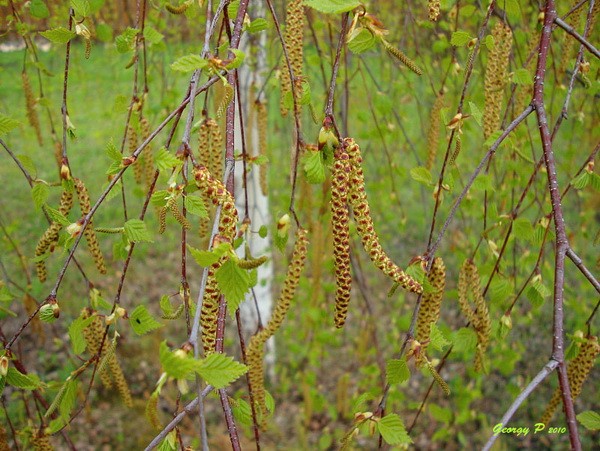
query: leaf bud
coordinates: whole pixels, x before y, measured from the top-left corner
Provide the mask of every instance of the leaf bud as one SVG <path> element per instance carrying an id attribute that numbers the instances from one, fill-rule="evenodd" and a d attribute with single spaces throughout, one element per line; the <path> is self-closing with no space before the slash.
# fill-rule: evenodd
<path id="1" fill-rule="evenodd" d="M 291 224 L 291 220 L 288 214 L 284 214 L 278 221 L 277 226 L 277 231 L 278 235 L 282 238 L 285 238 L 287 235 Z"/>
<path id="2" fill-rule="evenodd" d="M 5 355 L 1 357 L 0 358 L 0 376 L 5 377 L 7 377 L 6 376 L 8 372 L 9 361 L 8 357 Z"/>
<path id="3" fill-rule="evenodd" d="M 67 233 L 73 238 L 78 236 L 81 232 L 82 228 L 82 224 L 78 221 L 77 222 L 71 223 L 66 229 Z"/>

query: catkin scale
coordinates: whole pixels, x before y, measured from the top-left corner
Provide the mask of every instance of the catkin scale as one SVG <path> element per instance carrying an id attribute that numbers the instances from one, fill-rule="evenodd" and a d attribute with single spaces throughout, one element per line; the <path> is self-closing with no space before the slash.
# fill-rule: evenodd
<path id="1" fill-rule="evenodd" d="M 102 274 L 106 274 L 107 270 L 104 262 L 104 258 L 100 248 L 97 236 L 94 230 L 92 220 L 90 220 L 84 232 L 87 243 L 97 269 Z M 79 201 L 81 212 L 84 217 L 89 214 L 91 207 L 91 203 L 89 193 L 82 180 L 74 177 L 74 185 Z"/>
<path id="2" fill-rule="evenodd" d="M 499 129 L 501 124 L 501 114 L 503 94 L 503 88 L 507 79 L 509 60 L 513 38 L 511 28 L 502 22 L 497 22 L 492 31 L 492 35 L 494 39 L 494 48 L 490 51 L 485 73 L 484 86 L 484 96 L 485 98 L 483 120 L 484 136 L 485 140 L 495 131 Z"/>
<path id="3" fill-rule="evenodd" d="M 45 434 L 41 429 L 31 437 L 31 443 L 36 451 L 53 451 L 54 449 L 50 441 L 49 436 Z"/>
<path id="4" fill-rule="evenodd" d="M 305 262 L 308 249 L 308 239 L 306 230 L 298 229 L 291 261 L 288 268 L 282 291 L 276 303 L 270 319 L 266 327 L 253 336 L 251 338 L 246 351 L 246 361 L 249 368 L 248 376 L 253 392 L 256 403 L 257 403 L 261 413 L 265 414 L 267 410 L 265 398 L 263 362 L 264 352 L 264 345 L 269 338 L 275 334 L 280 327 L 289 309 L 295 294 Z"/>
<path id="5" fill-rule="evenodd" d="M 364 177 L 361 165 L 362 159 L 359 147 L 353 139 L 348 138 L 343 142 L 350 158 L 351 166 L 349 198 L 357 225 L 357 229 L 361 237 L 361 241 L 366 252 L 377 268 L 390 277 L 401 286 L 411 292 L 422 293 L 422 286 L 414 279 L 408 275 L 396 265 L 392 261 L 382 248 L 377 234 L 375 231 L 371 215 L 364 184 Z"/>
<path id="6" fill-rule="evenodd" d="M 491 322 L 488 309 L 482 294 L 480 286 L 480 278 L 476 265 L 468 258 L 463 264 L 459 273 L 458 293 L 459 303 L 461 309 L 475 330 L 477 335 L 477 346 L 474 366 L 476 371 L 480 372 L 484 370 L 484 355 L 488 345 L 491 332 Z M 469 299 L 469 292 L 473 298 L 474 309 L 471 305 Z"/>
<path id="7" fill-rule="evenodd" d="M 335 314 L 334 321 L 337 328 L 342 328 L 346 320 L 351 291 L 350 246 L 348 199 L 349 183 L 349 176 L 351 168 L 347 151 L 342 147 L 337 150 L 332 172 L 331 199 L 330 203 L 332 228 L 334 247 L 334 268 L 336 284 L 335 303 Z"/>
<path id="8" fill-rule="evenodd" d="M 596 358 L 600 352 L 600 345 L 598 341 L 598 337 L 593 336 L 588 338 L 586 342 L 582 344 L 578 354 L 573 360 L 568 363 L 567 374 L 572 398 L 575 399 L 580 395 L 583 384 L 587 378 L 593 367 Z M 556 409 L 561 401 L 561 392 L 559 386 L 555 391 L 540 421 L 545 425 L 549 423 L 553 416 Z"/>
<path id="9" fill-rule="evenodd" d="M 286 14 L 286 23 L 284 39 L 288 52 L 289 61 L 295 80 L 296 104 L 300 98 L 302 89 L 301 81 L 303 76 L 303 50 L 304 28 L 304 0 L 292 0 L 287 3 Z M 283 116 L 287 115 L 288 110 L 285 105 L 285 97 L 291 90 L 291 77 L 287 65 L 285 64 L 281 71 L 281 96 L 280 109 Z"/>
<path id="10" fill-rule="evenodd" d="M 441 304 L 445 287 L 446 269 L 442 259 L 439 257 L 434 259 L 428 278 L 429 283 L 432 287 L 432 290 L 423 294 L 417 320 L 416 334 L 415 338 L 421 345 L 421 349 L 416 361 L 417 366 L 421 366 L 425 360 L 425 354 L 428 344 L 430 338 L 431 326 L 439 320 Z"/>

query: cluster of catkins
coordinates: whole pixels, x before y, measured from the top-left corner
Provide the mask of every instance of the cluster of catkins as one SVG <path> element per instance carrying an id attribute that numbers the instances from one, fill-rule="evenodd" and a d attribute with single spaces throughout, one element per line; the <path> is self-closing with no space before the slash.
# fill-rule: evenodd
<path id="1" fill-rule="evenodd" d="M 294 76 L 296 82 L 294 86 L 297 96 L 301 96 L 301 86 L 300 81 L 303 74 L 303 49 L 304 27 L 304 0 L 292 0 L 288 2 L 286 12 L 286 26 L 284 39 L 288 53 L 290 63 Z M 291 80 L 289 70 L 284 63 L 281 73 L 281 103 L 280 107 L 282 115 L 286 116 L 288 111 L 284 104 L 284 100 L 287 93 L 291 92 Z"/>
<path id="2" fill-rule="evenodd" d="M 350 296 L 351 284 L 349 250 L 349 213 L 347 202 L 351 206 L 364 249 L 376 267 L 402 287 L 412 292 L 421 293 L 423 288 L 419 283 L 396 265 L 383 250 L 373 224 L 364 184 L 364 177 L 362 167 L 362 159 L 359 146 L 352 138 L 346 138 L 340 147 L 336 150 L 333 170 L 331 207 L 332 211 L 332 226 L 334 238 L 334 260 L 336 284 L 336 306 L 335 323 L 338 328 L 342 327 L 345 322 Z"/>
<path id="3" fill-rule="evenodd" d="M 263 421 L 265 420 L 267 411 L 265 400 L 264 377 L 263 361 L 264 355 L 264 345 L 269 338 L 274 335 L 281 325 L 289 309 L 301 276 L 304 266 L 308 248 L 308 240 L 306 230 L 298 229 L 294 249 L 282 291 L 279 298 L 276 302 L 272 315 L 266 327 L 259 331 L 251 338 L 246 351 L 246 361 L 249 368 L 249 381 L 255 398 L 255 402 L 258 406 L 261 412 Z"/>
<path id="4" fill-rule="evenodd" d="M 581 345 L 578 355 L 568 364 L 567 373 L 571 394 L 573 399 L 577 398 L 580 394 L 584 382 L 593 368 L 596 357 L 600 354 L 600 345 L 597 336 L 591 336 Z M 560 388 L 557 388 L 552 397 L 544 413 L 540 422 L 546 425 L 550 422 L 556 409 L 561 401 L 561 393 Z"/>
<path id="5" fill-rule="evenodd" d="M 459 273 L 458 294 L 460 307 L 464 314 L 475 330 L 478 341 L 474 367 L 476 371 L 481 372 L 484 370 L 484 360 L 485 352 L 489 343 L 491 331 L 491 322 L 489 312 L 480 287 L 480 278 L 477 268 L 471 259 L 467 259 L 463 264 Z M 474 309 L 469 300 L 469 292 L 471 295 Z"/>
<path id="6" fill-rule="evenodd" d="M 83 334 L 87 344 L 88 349 L 92 355 L 98 355 L 100 362 L 98 369 L 102 383 L 105 387 L 111 389 L 113 380 L 118 391 L 125 406 L 129 407 L 133 406 L 130 390 L 115 352 L 116 350 L 113 342 L 109 343 L 105 340 L 105 329 L 102 321 L 99 316 L 90 309 L 86 308 L 81 311 L 81 318 L 85 319 L 93 317 L 92 322 L 84 329 Z"/>
<path id="7" fill-rule="evenodd" d="M 509 58 L 513 42 L 513 38 L 511 28 L 506 24 L 502 22 L 497 22 L 492 31 L 492 36 L 494 39 L 494 46 L 489 55 L 485 73 L 484 88 L 484 93 L 485 99 L 483 120 L 484 136 L 486 140 L 492 133 L 500 128 L 501 122 L 501 114 L 503 94 L 503 88 L 507 80 L 508 74 Z"/>
<path id="8" fill-rule="evenodd" d="M 102 274 L 106 274 L 107 270 L 104 261 L 103 255 L 101 251 L 96 233 L 94 230 L 92 220 L 90 220 L 84 232 L 88 247 L 98 270 Z M 81 212 L 83 217 L 87 216 L 89 214 L 91 207 L 91 203 L 89 193 L 83 181 L 77 178 L 74 178 L 74 185 L 79 201 Z M 80 221 L 82 222 L 83 218 Z"/>
<path id="9" fill-rule="evenodd" d="M 235 235 L 235 228 L 238 220 L 238 216 L 232 196 L 220 180 L 216 179 L 205 166 L 199 165 L 194 168 L 195 182 L 200 189 L 215 206 L 221 206 L 221 211 L 218 234 L 215 238 L 215 244 L 222 242 L 233 242 Z M 221 295 L 215 275 L 217 271 L 228 257 L 226 254 L 209 268 L 204 297 L 201 310 L 202 340 L 205 354 L 209 354 L 215 351 L 218 309 Z"/>

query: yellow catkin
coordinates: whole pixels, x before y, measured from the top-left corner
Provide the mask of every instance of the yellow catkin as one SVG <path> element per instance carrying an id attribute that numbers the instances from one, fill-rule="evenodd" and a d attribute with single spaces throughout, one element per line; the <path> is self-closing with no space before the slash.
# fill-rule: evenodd
<path id="1" fill-rule="evenodd" d="M 462 147 L 462 141 L 461 134 L 457 132 L 455 140 L 455 147 L 453 152 L 450 158 L 449 163 L 452 166 L 456 164 L 456 161 L 461 151 Z"/>
<path id="2" fill-rule="evenodd" d="M 210 150 L 211 146 L 209 132 L 208 118 L 204 118 L 201 122 L 198 133 L 198 149 L 197 153 L 198 163 L 207 167 L 210 167 Z"/>
<path id="3" fill-rule="evenodd" d="M 296 83 L 294 85 L 298 101 L 301 94 L 301 80 L 303 76 L 303 50 L 304 28 L 304 0 L 292 0 L 287 3 L 286 14 L 286 25 L 284 39 L 287 49 L 290 63 Z M 281 70 L 281 100 L 280 107 L 282 115 L 287 115 L 288 110 L 285 105 L 285 98 L 291 91 L 291 80 L 289 70 L 285 61 Z"/>
<path id="4" fill-rule="evenodd" d="M 516 88 L 514 114 L 513 119 L 524 110 L 527 102 L 531 101 L 533 93 L 533 84 L 525 84 L 523 85 L 517 85 Z M 535 50 L 539 46 L 540 38 L 540 33 L 536 30 L 531 30 L 529 34 L 530 36 L 528 44 L 523 56 L 525 60 L 523 66 L 525 70 L 535 61 L 535 57 L 533 57 L 528 60 L 527 59 Z"/>
<path id="5" fill-rule="evenodd" d="M 165 5 L 165 9 L 172 14 L 176 15 L 180 15 L 184 13 L 188 8 L 190 6 L 191 2 L 187 1 L 177 6 L 167 3 Z"/>
<path id="6" fill-rule="evenodd" d="M 417 366 L 421 366 L 425 360 L 425 355 L 430 337 L 431 326 L 437 323 L 440 313 L 441 304 L 445 288 L 446 269 L 442 259 L 439 257 L 434 259 L 428 278 L 432 290 L 423 294 L 417 320 L 416 334 L 415 339 L 421 344 L 421 348 L 416 360 Z"/>
<path id="7" fill-rule="evenodd" d="M 84 52 L 85 59 L 89 59 L 91 54 L 92 44 L 91 45 L 91 40 L 87 39 L 85 41 L 85 54 Z"/>
<path id="8" fill-rule="evenodd" d="M 378 235 L 375 231 L 371 215 L 364 184 L 364 177 L 361 165 L 362 159 L 359 147 L 353 139 L 348 138 L 343 141 L 346 148 L 350 159 L 352 171 L 350 177 L 350 183 L 349 198 L 357 225 L 357 229 L 359 233 L 364 248 L 375 266 L 401 286 L 411 292 L 422 293 L 422 287 L 415 279 L 408 275 L 401 269 L 390 259 L 381 246 Z"/>
<path id="9" fill-rule="evenodd" d="M 158 398 L 159 400 L 158 394 L 152 394 L 148 400 L 146 404 L 145 411 L 145 415 L 148 421 L 154 429 L 158 431 L 162 429 L 161 423 L 159 419 L 158 412 Z"/>
<path id="10" fill-rule="evenodd" d="M 257 100 L 254 105 L 255 105 L 257 117 L 258 139 L 258 155 L 262 157 L 267 157 L 267 132 L 268 120 L 266 104 Z M 259 181 L 262 194 L 266 196 L 268 189 L 268 164 L 259 164 Z"/>
<path id="11" fill-rule="evenodd" d="M 102 274 L 106 274 L 107 270 L 104 262 L 104 258 L 100 248 L 97 236 L 94 230 L 92 221 L 90 220 L 84 232 L 84 235 L 86 239 L 90 253 L 98 270 Z M 90 212 L 91 204 L 89 193 L 82 180 L 74 177 L 74 182 L 75 190 L 78 196 L 81 212 L 84 217 Z"/>
<path id="12" fill-rule="evenodd" d="M 390 54 L 396 58 L 403 64 L 416 74 L 418 75 L 422 75 L 422 69 L 415 63 L 405 54 L 400 50 L 387 41 L 381 37 L 381 41 L 384 47 Z"/>
<path id="13" fill-rule="evenodd" d="M 501 126 L 501 114 L 503 94 L 503 89 L 508 77 L 509 58 L 512 46 L 513 37 L 510 27 L 502 22 L 497 22 L 492 31 L 492 36 L 494 39 L 494 46 L 489 55 L 485 73 L 484 86 L 484 95 L 485 99 L 483 119 L 484 137 L 486 139 Z"/>
<path id="14" fill-rule="evenodd" d="M 352 279 L 351 274 L 350 255 L 349 213 L 348 206 L 349 178 L 351 167 L 348 154 L 342 146 L 337 150 L 333 167 L 330 204 L 332 229 L 334 246 L 334 268 L 336 284 L 334 321 L 337 328 L 341 328 L 345 323 L 350 300 Z"/>
<path id="15" fill-rule="evenodd" d="M 556 75 L 558 82 L 566 85 L 568 83 L 565 79 L 565 75 L 571 61 L 572 66 L 574 62 L 573 51 L 576 41 L 568 33 L 562 33 L 563 40 L 559 64 L 558 63 Z M 572 14 L 567 19 L 567 23 L 576 30 L 579 28 L 583 12 L 589 8 L 584 7 L 580 7 Z M 571 7 L 575 6 L 580 2 L 577 0 L 572 0 Z"/>
<path id="16" fill-rule="evenodd" d="M 190 223 L 180 210 L 178 209 L 176 201 L 173 197 L 166 203 L 174 217 L 181 226 L 185 229 L 190 229 L 191 227 Z"/>
<path id="17" fill-rule="evenodd" d="M 444 104 L 444 93 L 438 95 L 433 105 L 430 113 L 428 134 L 427 139 L 427 144 L 428 156 L 426 166 L 430 171 L 435 162 L 436 157 L 439 144 L 439 136 L 441 119 L 440 118 L 440 112 Z"/>
<path id="18" fill-rule="evenodd" d="M 221 180 L 223 177 L 223 138 L 219 124 L 213 119 L 209 119 L 208 124 L 210 141 L 209 154 L 209 160 L 208 167 L 211 173 L 216 179 Z"/>
<path id="19" fill-rule="evenodd" d="M 121 397 L 123 403 L 126 407 L 131 408 L 133 404 L 129 387 L 124 375 L 120 364 L 114 351 L 110 356 L 108 361 L 109 371 L 117 389 Z"/>
<path id="20" fill-rule="evenodd" d="M 151 145 L 152 144 L 148 144 L 141 153 L 140 156 L 142 159 L 141 164 L 143 167 L 143 177 L 145 181 L 146 187 L 148 190 L 151 185 L 153 181 L 155 172 L 154 161 Z M 141 141 L 144 142 L 150 135 L 150 124 L 148 119 L 145 117 L 140 120 Z"/>
<path id="21" fill-rule="evenodd" d="M 430 21 L 434 21 L 434 22 L 438 20 L 440 13 L 440 0 L 428 0 L 428 16 Z"/>
<path id="22" fill-rule="evenodd" d="M 141 153 L 133 164 L 133 168 L 134 178 L 137 184 L 141 184 L 143 181 L 144 168 L 143 155 Z M 138 135 L 135 129 L 130 125 L 128 135 L 128 151 L 129 155 L 133 154 L 136 149 L 137 149 L 139 140 L 138 139 Z"/>
<path id="23" fill-rule="evenodd" d="M 35 451 L 53 451 L 54 449 L 50 441 L 49 436 L 45 434 L 42 430 L 40 430 L 32 436 L 31 440 L 31 444 L 32 444 Z"/>
<path id="24" fill-rule="evenodd" d="M 588 338 L 586 342 L 581 345 L 578 355 L 568 364 L 567 372 L 572 398 L 575 399 L 580 395 L 583 384 L 587 378 L 593 367 L 596 358 L 600 352 L 600 345 L 598 341 L 598 337 L 593 336 Z M 556 409 L 561 401 L 561 392 L 559 386 L 555 391 L 540 421 L 547 426 L 553 416 Z"/>
<path id="25" fill-rule="evenodd" d="M 468 258 L 463 264 L 459 272 L 458 295 L 461 309 L 473 327 L 477 335 L 478 342 L 477 347 L 474 366 L 476 371 L 480 372 L 484 371 L 484 356 L 488 345 L 491 332 L 491 322 L 487 306 L 483 297 L 480 286 L 480 278 L 476 265 Z M 468 300 L 472 296 L 472 301 Z"/>
<path id="26" fill-rule="evenodd" d="M 225 113 L 229 105 L 234 97 L 234 87 L 227 83 L 223 87 L 223 96 L 218 106 L 216 115 L 217 119 L 221 118 Z"/>
<path id="27" fill-rule="evenodd" d="M 86 319 L 93 315 L 94 317 L 93 321 L 84 329 L 83 333 L 89 353 L 93 356 L 97 355 L 100 360 L 105 353 L 107 347 L 107 343 L 102 344 L 105 331 L 102 321 L 94 312 L 87 308 L 84 308 L 81 313 L 81 318 Z M 110 375 L 105 368 L 98 372 L 102 382 L 102 384 L 107 388 L 112 388 L 112 383 Z M 99 351 L 102 346 L 102 352 Z"/>
<path id="28" fill-rule="evenodd" d="M 49 227 L 44 233 L 38 242 L 35 251 L 35 256 L 39 257 L 43 255 L 48 251 L 53 252 L 55 244 L 57 243 L 62 226 L 56 222 L 52 222 Z M 59 206 L 59 212 L 64 216 L 68 216 L 73 204 L 73 193 L 65 189 L 61 195 Z M 36 262 L 36 270 L 38 278 L 42 283 L 47 279 L 47 271 L 45 261 Z"/>
<path id="29" fill-rule="evenodd" d="M 293 252 L 282 291 L 276 303 L 270 319 L 266 327 L 253 336 L 251 338 L 246 351 L 246 361 L 249 367 L 249 378 L 255 401 L 259 409 L 259 414 L 263 414 L 263 420 L 267 411 L 265 398 L 263 362 L 264 352 L 264 345 L 269 338 L 275 334 L 280 327 L 289 309 L 295 294 L 305 262 L 308 249 L 308 239 L 306 230 L 299 229 L 296 234 L 296 240 Z"/>
<path id="30" fill-rule="evenodd" d="M 450 388 L 435 368 L 430 362 L 426 360 L 425 362 L 427 367 L 432 375 L 437 384 L 440 386 L 446 395 L 450 395 Z"/>
<path id="31" fill-rule="evenodd" d="M 241 260 L 238 261 L 238 266 L 241 268 L 249 270 L 249 269 L 253 269 L 257 268 L 268 260 L 268 256 L 262 256 L 258 258 L 253 258 Z"/>
<path id="32" fill-rule="evenodd" d="M 22 80 L 23 88 L 25 95 L 26 105 L 26 109 L 28 121 L 31 126 L 34 130 L 40 147 L 43 143 L 38 113 L 36 107 L 37 102 L 33 91 L 29 77 L 26 71 L 22 71 Z"/>
<path id="33" fill-rule="evenodd" d="M 168 208 L 167 206 L 163 206 L 159 211 L 159 217 L 158 215 L 159 223 L 159 234 L 163 234 L 166 229 L 166 219 Z"/>

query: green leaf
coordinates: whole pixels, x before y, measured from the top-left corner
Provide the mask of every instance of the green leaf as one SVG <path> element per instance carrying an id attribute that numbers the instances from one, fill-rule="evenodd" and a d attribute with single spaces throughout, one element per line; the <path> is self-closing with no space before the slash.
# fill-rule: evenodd
<path id="1" fill-rule="evenodd" d="M 72 410 L 75 405 L 77 394 L 78 384 L 78 380 L 68 380 L 65 384 L 66 386 L 60 402 L 59 409 L 60 415 L 63 419 L 68 420 L 70 416 Z"/>
<path id="2" fill-rule="evenodd" d="M 314 9 L 321 12 L 328 14 L 338 14 L 350 11 L 359 6 L 361 1 L 353 0 L 305 0 L 305 5 Z"/>
<path id="3" fill-rule="evenodd" d="M 124 233 L 128 240 L 135 243 L 140 242 L 152 242 L 151 236 L 145 225 L 144 221 L 137 219 L 131 219 L 124 224 Z"/>
<path id="4" fill-rule="evenodd" d="M 132 328 L 137 335 L 144 335 L 163 326 L 161 323 L 154 319 L 152 315 L 148 311 L 144 305 L 138 305 L 129 315 L 129 322 Z"/>
<path id="5" fill-rule="evenodd" d="M 265 238 L 267 236 L 268 232 L 268 228 L 264 224 L 259 228 L 258 233 L 261 238 Z"/>
<path id="6" fill-rule="evenodd" d="M 591 430 L 600 430 L 600 416 L 597 412 L 591 411 L 584 411 L 576 416 L 578 420 L 586 429 Z"/>
<path id="7" fill-rule="evenodd" d="M 484 40 L 484 43 L 489 51 L 490 51 L 494 48 L 495 44 L 495 43 L 494 39 L 492 35 L 487 35 Z"/>
<path id="8" fill-rule="evenodd" d="M 431 324 L 430 329 L 431 330 L 430 337 L 430 346 L 436 350 L 441 351 L 451 343 L 444 337 L 444 336 L 436 324 Z"/>
<path id="9" fill-rule="evenodd" d="M 251 407 L 249 403 L 242 399 L 236 399 L 231 402 L 232 411 L 235 419 L 240 423 L 249 426 L 253 424 L 252 413 Z"/>
<path id="10" fill-rule="evenodd" d="M 174 167 L 177 167 L 183 164 L 182 160 L 181 160 L 174 155 L 169 152 L 166 148 L 162 147 L 158 152 L 155 158 L 155 163 L 157 167 L 160 171 L 166 171 L 170 170 Z"/>
<path id="11" fill-rule="evenodd" d="M 425 167 L 420 166 L 411 169 L 410 172 L 412 178 L 417 181 L 426 185 L 430 185 L 432 182 L 432 176 L 429 170 Z"/>
<path id="12" fill-rule="evenodd" d="M 347 44 L 350 51 L 356 54 L 360 54 L 373 48 L 377 42 L 374 35 L 368 30 L 364 28 L 356 28 L 352 33 L 349 38 Z"/>
<path id="13" fill-rule="evenodd" d="M 191 195 L 185 196 L 185 205 L 188 212 L 193 215 L 197 216 L 201 218 L 208 218 L 208 213 L 203 201 L 200 197 L 195 196 Z"/>
<path id="14" fill-rule="evenodd" d="M 209 384 L 213 386 L 217 389 L 223 388 L 230 384 L 248 371 L 248 367 L 236 361 L 232 357 L 218 353 L 213 353 L 205 359 L 202 362 L 198 370 L 199 375 Z"/>
<path id="15" fill-rule="evenodd" d="M 534 228 L 530 221 L 524 218 L 517 218 L 513 223 L 513 232 L 516 238 L 523 239 L 528 241 L 532 239 L 534 232 Z"/>
<path id="16" fill-rule="evenodd" d="M 138 31 L 136 28 L 128 27 L 119 35 L 115 38 L 115 42 L 117 49 L 118 53 L 126 53 L 133 49 Z"/>
<path id="17" fill-rule="evenodd" d="M 483 114 L 480 109 L 475 103 L 471 102 L 469 102 L 470 111 L 475 120 L 479 126 L 482 126 L 482 122 Z"/>
<path id="18" fill-rule="evenodd" d="M 119 150 L 116 147 L 112 141 L 111 139 L 107 144 L 105 150 L 106 155 L 112 160 L 119 163 L 119 165 L 121 164 L 123 156 Z"/>
<path id="19" fill-rule="evenodd" d="M 162 207 L 166 205 L 167 201 L 170 196 L 169 192 L 166 190 L 156 190 L 152 195 L 150 201 L 151 204 L 156 207 Z"/>
<path id="20" fill-rule="evenodd" d="M 76 14 L 82 17 L 86 17 L 90 15 L 90 6 L 88 1 L 86 0 L 71 0 L 71 5 L 73 8 Z"/>
<path id="21" fill-rule="evenodd" d="M 43 0 L 32 0 L 30 3 L 30 12 L 31 16 L 40 19 L 48 18 L 50 14 L 49 10 L 47 6 Z"/>
<path id="22" fill-rule="evenodd" d="M 452 33 L 451 41 L 450 41 L 453 46 L 460 47 L 467 45 L 472 39 L 472 37 L 468 32 L 462 31 L 456 31 Z"/>
<path id="23" fill-rule="evenodd" d="M 58 28 L 50 29 L 40 33 L 43 37 L 54 43 L 59 44 L 65 44 L 75 37 L 76 33 L 67 29 L 63 27 L 56 27 Z"/>
<path id="24" fill-rule="evenodd" d="M 217 262 L 222 256 L 212 251 L 207 251 L 199 250 L 194 248 L 187 244 L 187 248 L 196 262 L 203 267 L 208 267 Z"/>
<path id="25" fill-rule="evenodd" d="M 525 68 L 521 68 L 516 70 L 513 74 L 512 79 L 513 83 L 520 85 L 532 85 L 533 83 L 533 77 L 531 73 L 526 69 Z"/>
<path id="26" fill-rule="evenodd" d="M 266 19 L 262 18 L 258 18 L 256 19 L 251 21 L 251 23 L 247 26 L 246 30 L 250 33 L 256 33 L 265 30 L 269 27 L 269 24 Z"/>
<path id="27" fill-rule="evenodd" d="M 35 378 L 31 375 L 26 375 L 22 373 L 15 368 L 11 366 L 8 370 L 6 377 L 6 383 L 14 387 L 21 388 L 27 390 L 35 390 L 40 386 L 40 382 Z"/>
<path id="28" fill-rule="evenodd" d="M 238 68 L 243 64 L 245 57 L 245 53 L 242 51 L 238 49 L 230 49 L 230 51 L 234 54 L 234 58 L 230 63 L 226 65 L 226 69 L 233 69 Z"/>
<path id="29" fill-rule="evenodd" d="M 48 198 L 49 190 L 48 186 L 44 183 L 38 183 L 33 186 L 31 193 L 34 203 L 37 209 L 40 209 L 42 205 L 46 202 L 47 198 Z"/>
<path id="30" fill-rule="evenodd" d="M 452 341 L 453 343 L 453 349 L 457 352 L 466 351 L 470 351 L 476 348 L 477 342 L 477 337 L 476 333 L 473 329 L 464 327 L 454 333 Z"/>
<path id="31" fill-rule="evenodd" d="M 308 182 L 312 184 L 322 184 L 325 180 L 325 170 L 322 158 L 322 153 L 319 151 L 307 150 L 304 157 L 303 162 L 303 166 L 306 177 Z"/>
<path id="32" fill-rule="evenodd" d="M 237 265 L 232 259 L 227 259 L 215 273 L 215 277 L 217 281 L 220 291 L 224 294 L 228 304 L 229 311 L 233 315 L 237 309 L 240 303 L 244 300 L 246 292 L 249 290 L 251 281 L 248 272 Z"/>
<path id="33" fill-rule="evenodd" d="M 394 384 L 401 383 L 407 381 L 410 377 L 410 372 L 405 358 L 400 359 L 388 359 L 386 366 L 386 379 L 389 384 Z"/>
<path id="34" fill-rule="evenodd" d="M 185 73 L 204 68 L 208 65 L 207 61 L 196 54 L 190 54 L 179 58 L 171 64 L 171 68 L 176 71 L 183 72 Z"/>
<path id="35" fill-rule="evenodd" d="M 544 303 L 546 297 L 550 296 L 550 290 L 545 286 L 541 280 L 536 280 L 527 288 L 526 295 L 533 307 L 537 308 L 541 307 Z"/>
<path id="36" fill-rule="evenodd" d="M 157 44 L 163 40 L 164 36 L 164 35 L 159 32 L 154 28 L 149 26 L 145 26 L 143 34 L 144 38 L 148 43 L 153 44 Z"/>
<path id="37" fill-rule="evenodd" d="M 583 189 L 590 183 L 591 179 L 591 175 L 593 175 L 585 171 L 584 171 L 576 177 L 570 182 L 572 186 L 576 189 L 581 190 Z"/>
<path id="38" fill-rule="evenodd" d="M 231 1 L 227 7 L 229 9 L 227 9 L 229 17 L 233 19 L 233 18 L 237 17 L 237 15 L 239 8 L 240 4 L 240 0 L 233 0 L 235 1 Z"/>
<path id="39" fill-rule="evenodd" d="M 0 114 L 0 136 L 2 136 L 8 133 L 13 129 L 20 125 L 20 122 L 16 120 L 2 114 Z"/>
<path id="40" fill-rule="evenodd" d="M 408 444 L 413 443 L 406 431 L 403 422 L 397 414 L 388 414 L 377 422 L 378 431 L 386 442 L 391 445 Z"/>
<path id="41" fill-rule="evenodd" d="M 79 317 L 73 321 L 70 325 L 68 329 L 69 337 L 71 341 L 73 352 L 78 355 L 84 352 L 86 348 L 86 341 L 83 332 L 86 327 L 92 323 L 94 317 L 92 316 L 85 319 L 81 317 Z"/>
<path id="42" fill-rule="evenodd" d="M 179 379 L 183 379 L 190 375 L 199 369 L 201 362 L 186 354 L 181 349 L 174 352 L 170 351 L 165 341 L 160 343 L 159 354 L 159 359 L 164 371 L 169 376 Z"/>
<path id="43" fill-rule="evenodd" d="M 52 221 L 56 222 L 63 226 L 68 226 L 71 222 L 63 215 L 57 210 L 53 209 L 52 207 L 46 206 L 45 209 Z"/>

